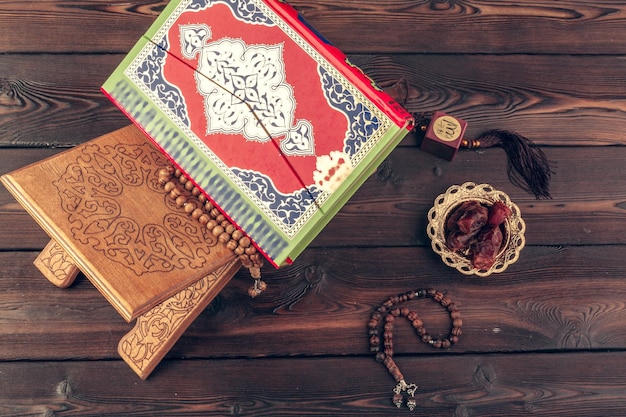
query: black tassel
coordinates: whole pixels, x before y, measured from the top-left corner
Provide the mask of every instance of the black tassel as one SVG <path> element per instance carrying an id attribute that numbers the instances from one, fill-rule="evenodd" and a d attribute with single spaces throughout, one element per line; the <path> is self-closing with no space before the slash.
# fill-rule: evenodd
<path id="1" fill-rule="evenodd" d="M 549 184 L 552 172 L 548 159 L 542 150 L 534 145 L 530 140 L 519 134 L 514 132 L 503 130 L 491 130 L 482 134 L 473 141 L 467 141 L 469 145 L 473 142 L 478 146 L 468 146 L 468 148 L 485 148 L 495 146 L 499 146 L 504 149 L 508 159 L 508 176 L 510 181 L 515 185 L 534 195 L 538 199 L 543 198 L 547 199 L 552 198 L 549 189 Z"/>
<path id="2" fill-rule="evenodd" d="M 459 148 L 472 149 L 486 148 L 498 146 L 505 151 L 508 161 L 507 173 L 511 183 L 540 199 L 552 199 L 549 189 L 552 172 L 549 161 L 543 151 L 527 138 L 515 132 L 495 129 L 483 133 L 476 139 L 463 139 Z M 416 134 L 419 142 L 431 121 L 431 118 L 423 113 L 411 113 L 415 120 L 415 126 L 411 133 Z"/>
<path id="3" fill-rule="evenodd" d="M 508 166 L 507 171 L 509 179 L 513 184 L 534 195 L 537 199 L 546 198 L 552 198 L 549 189 L 549 185 L 552 173 L 548 159 L 542 150 L 534 145 L 530 140 L 519 134 L 511 131 L 497 129 L 488 131 L 480 135 L 477 139 L 461 141 L 460 147 L 471 149 L 498 146 L 504 149 L 508 159 Z M 390 82 L 382 86 L 386 92 L 396 100 L 400 105 L 404 106 L 410 94 L 410 86 L 404 78 L 395 82 Z M 430 114 L 422 113 L 412 113 L 415 123 L 412 133 L 416 134 L 419 143 L 431 120 Z"/>

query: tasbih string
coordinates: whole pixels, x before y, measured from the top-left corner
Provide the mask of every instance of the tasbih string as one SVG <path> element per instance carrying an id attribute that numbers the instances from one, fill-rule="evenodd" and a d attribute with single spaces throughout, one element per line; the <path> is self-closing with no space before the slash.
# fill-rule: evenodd
<path id="1" fill-rule="evenodd" d="M 421 341 L 435 348 L 446 349 L 458 342 L 461 333 L 462 321 L 460 313 L 454 302 L 446 295 L 433 288 L 416 290 L 390 297 L 376 308 L 369 319 L 368 328 L 370 347 L 370 351 L 374 353 L 377 361 L 384 364 L 388 371 L 397 383 L 393 390 L 392 402 L 399 408 L 404 404 L 412 411 L 417 405 L 415 394 L 419 386 L 414 383 L 407 383 L 404 376 L 393 359 L 393 329 L 396 318 L 404 316 L 411 324 Z M 437 302 L 449 312 L 451 323 L 451 329 L 448 336 L 441 339 L 433 338 L 427 331 L 417 312 L 401 305 L 411 300 L 420 298 L 430 298 Z"/>
<path id="2" fill-rule="evenodd" d="M 196 220 L 231 251 L 240 261 L 243 267 L 248 269 L 254 281 L 253 285 L 249 288 L 248 293 L 253 298 L 259 295 L 267 288 L 267 284 L 261 280 L 261 269 L 264 262 L 264 258 L 253 245 L 251 239 L 227 219 L 213 203 L 202 193 L 198 187 L 178 169 L 170 165 L 158 171 L 158 183 L 177 207 L 181 208 L 189 215 Z"/>
<path id="3" fill-rule="evenodd" d="M 504 150 L 507 156 L 507 173 L 510 181 L 515 185 L 532 194 L 538 199 L 543 198 L 547 199 L 552 198 L 548 187 L 553 173 L 545 153 L 530 140 L 518 133 L 506 130 L 495 129 L 484 132 L 475 139 L 461 141 L 461 147 L 467 149 L 486 148 L 498 146 Z M 404 106 L 408 98 L 409 86 L 405 79 L 387 85 L 386 91 L 399 103 Z M 415 127 L 411 133 L 421 137 L 431 121 L 431 114 L 417 112 L 411 113 L 415 119 Z"/>

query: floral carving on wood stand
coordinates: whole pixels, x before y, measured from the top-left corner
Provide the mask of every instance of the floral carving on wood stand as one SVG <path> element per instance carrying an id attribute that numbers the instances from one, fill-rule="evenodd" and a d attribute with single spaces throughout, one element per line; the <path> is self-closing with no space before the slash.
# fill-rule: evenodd
<path id="1" fill-rule="evenodd" d="M 206 263 L 206 258 L 217 241 L 207 230 L 184 213 L 174 211 L 163 218 L 160 223 L 141 223 L 135 219 L 145 218 L 141 213 L 150 208 L 133 200 L 133 195 L 153 190 L 155 203 L 164 198 L 158 184 L 158 167 L 166 164 L 165 158 L 153 147 L 147 143 L 143 145 L 126 145 L 122 144 L 101 146 L 95 144 L 86 147 L 76 162 L 68 165 L 64 172 L 54 183 L 61 201 L 61 208 L 67 213 L 73 238 L 82 243 L 89 245 L 108 259 L 126 267 L 139 276 L 147 272 L 168 272 L 175 269 L 200 268 Z"/>
<path id="2" fill-rule="evenodd" d="M 147 377 L 175 343 L 185 330 L 206 307 L 240 267 L 239 261 L 234 260 L 201 279 L 184 290 L 166 300 L 138 318 L 134 328 L 120 340 L 118 347 L 119 354 L 136 373 L 143 379 Z"/>

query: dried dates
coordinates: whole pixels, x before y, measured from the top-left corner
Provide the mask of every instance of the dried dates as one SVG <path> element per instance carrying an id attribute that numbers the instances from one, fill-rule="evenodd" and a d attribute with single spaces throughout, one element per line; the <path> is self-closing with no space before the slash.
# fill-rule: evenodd
<path id="1" fill-rule="evenodd" d="M 511 209 L 503 203 L 498 201 L 488 207 L 475 200 L 470 200 L 462 203 L 452 212 L 446 221 L 446 245 L 450 250 L 461 253 L 469 258 L 476 269 L 487 270 L 494 264 L 503 242 L 503 223 L 511 214 Z"/>

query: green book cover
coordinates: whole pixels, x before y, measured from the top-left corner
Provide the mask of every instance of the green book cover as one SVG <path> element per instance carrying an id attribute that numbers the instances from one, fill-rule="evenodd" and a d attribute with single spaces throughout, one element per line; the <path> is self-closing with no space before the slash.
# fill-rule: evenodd
<path id="1" fill-rule="evenodd" d="M 272 0 L 184 0 L 171 2 L 102 87 L 103 91 L 253 242 L 272 264 L 279 266 L 295 259 L 319 233 L 412 127 L 412 117 L 346 59 L 342 53 L 319 35 L 286 3 Z"/>

